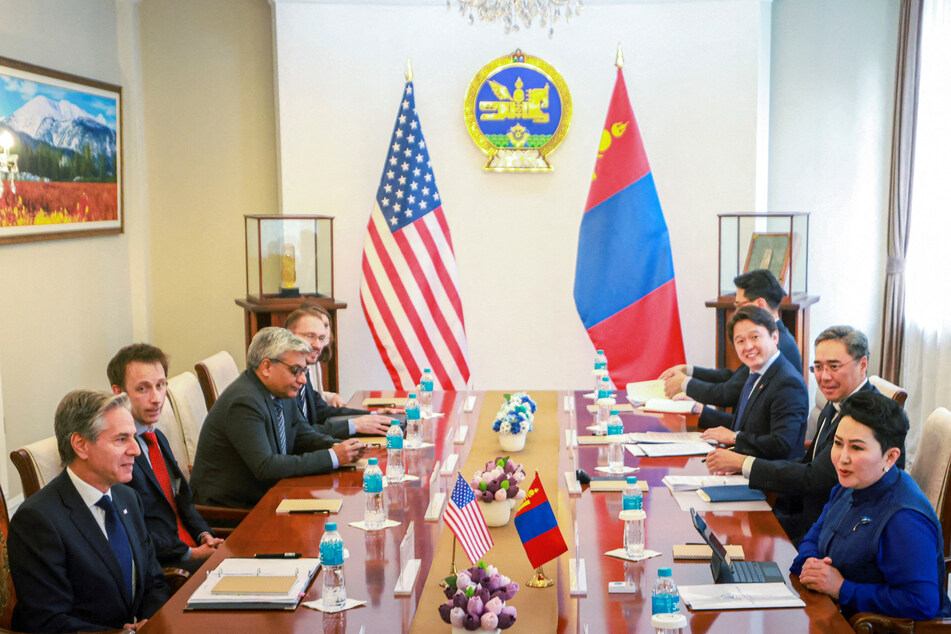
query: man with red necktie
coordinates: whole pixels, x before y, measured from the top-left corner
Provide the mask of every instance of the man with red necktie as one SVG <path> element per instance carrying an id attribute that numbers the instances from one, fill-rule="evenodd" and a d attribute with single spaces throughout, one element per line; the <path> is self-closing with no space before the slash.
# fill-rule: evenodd
<path id="1" fill-rule="evenodd" d="M 173 565 L 195 572 L 223 540 L 215 537 L 192 503 L 192 494 L 187 480 L 176 461 L 164 434 L 155 428 L 166 402 L 168 360 L 162 350 L 149 344 L 133 344 L 120 350 L 108 364 L 107 374 L 115 394 L 128 393 L 130 400 L 132 414 L 136 429 L 136 440 L 142 452 L 135 459 L 132 479 L 128 485 L 138 492 L 144 503 L 146 524 L 156 548 L 157 558 L 162 565 Z"/>

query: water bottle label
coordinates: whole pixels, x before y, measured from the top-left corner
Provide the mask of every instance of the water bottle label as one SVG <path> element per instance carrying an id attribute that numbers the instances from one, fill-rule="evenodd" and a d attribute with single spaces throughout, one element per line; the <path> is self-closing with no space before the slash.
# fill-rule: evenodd
<path id="1" fill-rule="evenodd" d="M 595 362 L 594 367 L 595 370 L 606 370 L 607 368 L 607 362 L 605 361 L 597 361 L 599 362 Z"/>
<path id="2" fill-rule="evenodd" d="M 652 596 L 652 614 L 675 613 L 679 613 L 679 597 L 665 593 Z"/>
<path id="3" fill-rule="evenodd" d="M 323 566 L 338 565 L 343 565 L 344 561 L 343 556 L 343 545 L 342 540 L 336 540 L 334 541 L 322 541 L 319 547 L 321 563 Z"/>
<path id="4" fill-rule="evenodd" d="M 370 474 L 365 473 L 364 475 L 363 488 L 365 493 L 382 493 L 382 473 Z"/>
<path id="5" fill-rule="evenodd" d="M 409 420 L 416 420 L 420 419 L 420 411 L 418 407 L 412 407 L 414 408 L 407 407 L 405 410 L 406 418 Z"/>
<path id="6" fill-rule="evenodd" d="M 607 431 L 608 435 L 619 435 L 623 434 L 623 425 L 607 425 Z"/>
<path id="7" fill-rule="evenodd" d="M 432 392 L 434 388 L 434 382 L 431 380 L 428 381 L 424 380 L 421 383 L 421 390 L 427 392 Z"/>
<path id="8" fill-rule="evenodd" d="M 622 510 L 643 510 L 643 504 L 642 497 L 638 496 L 622 496 Z"/>
<path id="9" fill-rule="evenodd" d="M 607 399 L 612 397 L 612 393 L 611 390 L 599 390 L 598 393 L 598 399 Z"/>
<path id="10" fill-rule="evenodd" d="M 388 450 L 402 450 L 403 446 L 403 437 L 400 435 L 394 435 L 392 436 L 388 435 L 386 439 L 386 445 Z"/>

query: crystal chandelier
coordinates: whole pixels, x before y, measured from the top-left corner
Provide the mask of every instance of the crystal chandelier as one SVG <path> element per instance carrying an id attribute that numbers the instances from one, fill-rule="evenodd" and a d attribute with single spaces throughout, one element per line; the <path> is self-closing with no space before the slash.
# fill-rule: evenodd
<path id="1" fill-rule="evenodd" d="M 566 22 L 573 16 L 581 15 L 582 0 L 456 0 L 459 7 L 460 15 L 467 16 L 468 24 L 473 25 L 477 16 L 480 21 L 501 22 L 506 34 L 520 31 L 520 23 L 529 29 L 537 17 L 540 28 L 548 28 L 549 37 L 553 37 L 555 24 L 561 17 L 563 11 Z M 447 9 L 451 9 L 452 0 L 447 0 Z"/>

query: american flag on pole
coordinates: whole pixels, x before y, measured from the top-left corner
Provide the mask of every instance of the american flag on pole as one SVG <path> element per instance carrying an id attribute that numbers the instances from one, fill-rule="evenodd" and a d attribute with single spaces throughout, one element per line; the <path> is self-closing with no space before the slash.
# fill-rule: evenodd
<path id="1" fill-rule="evenodd" d="M 443 515 L 444 521 L 462 545 L 471 562 L 475 564 L 483 557 L 494 544 L 471 488 L 461 475 L 457 474 L 457 480 Z"/>
<path id="2" fill-rule="evenodd" d="M 397 389 L 413 389 L 426 366 L 433 370 L 436 389 L 454 390 L 465 386 L 470 376 L 466 335 L 455 259 L 450 234 L 415 106 L 413 82 L 407 81 L 402 98 L 383 171 L 368 225 L 363 254 L 360 296 L 364 313 L 382 359 Z"/>

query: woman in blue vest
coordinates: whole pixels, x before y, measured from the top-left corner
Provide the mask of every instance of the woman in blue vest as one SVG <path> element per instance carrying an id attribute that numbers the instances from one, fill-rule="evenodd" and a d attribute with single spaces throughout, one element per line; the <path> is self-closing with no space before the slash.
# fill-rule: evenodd
<path id="1" fill-rule="evenodd" d="M 909 425 L 907 416 L 896 402 L 880 394 L 859 391 L 843 402 L 831 457 L 839 478 L 821 515 L 799 545 L 799 554 L 791 568 L 806 588 L 831 595 L 847 618 L 858 611 L 919 620 L 951 615 L 951 604 L 944 589 L 943 541 L 940 524 L 932 506 L 913 479 L 895 465 L 902 453 Z"/>

